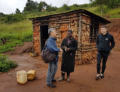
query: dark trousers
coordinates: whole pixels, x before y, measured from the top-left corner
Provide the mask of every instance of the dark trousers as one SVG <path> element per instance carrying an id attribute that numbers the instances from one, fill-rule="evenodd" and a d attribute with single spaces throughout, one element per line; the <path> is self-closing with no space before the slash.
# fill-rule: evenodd
<path id="1" fill-rule="evenodd" d="M 102 63 L 102 72 L 101 73 L 104 74 L 106 68 L 106 64 L 109 54 L 109 52 L 101 51 L 99 51 L 97 55 L 97 73 L 100 74 L 101 69 L 101 61 Z"/>

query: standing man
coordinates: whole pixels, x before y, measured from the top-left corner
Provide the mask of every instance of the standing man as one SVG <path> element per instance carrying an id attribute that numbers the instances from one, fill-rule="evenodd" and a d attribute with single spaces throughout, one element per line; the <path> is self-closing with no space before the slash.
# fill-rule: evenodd
<path id="1" fill-rule="evenodd" d="M 61 47 L 63 51 L 62 55 L 62 59 L 61 72 L 62 70 L 61 75 L 61 79 L 60 77 L 59 81 L 64 80 L 65 80 L 65 71 L 67 74 L 67 80 L 69 83 L 70 79 L 70 73 L 73 72 L 74 72 L 75 60 L 75 55 L 77 48 L 77 41 L 73 38 L 72 34 L 72 30 L 68 30 L 67 35 L 67 36 L 62 42 Z"/>
<path id="2" fill-rule="evenodd" d="M 52 83 L 57 81 L 54 79 L 57 69 L 58 59 L 58 52 L 61 50 L 57 47 L 56 42 L 56 38 L 57 34 L 55 29 L 54 28 L 50 28 L 48 31 L 49 37 L 46 43 L 46 46 L 51 52 L 56 54 L 56 59 L 53 61 L 49 63 L 48 67 L 47 80 L 47 86 L 53 88 L 57 87 Z"/>
<path id="3" fill-rule="evenodd" d="M 112 35 L 108 33 L 106 26 L 101 26 L 100 30 L 101 32 L 102 33 L 98 35 L 96 43 L 98 51 L 97 58 L 97 73 L 96 80 L 104 78 L 104 73 L 106 68 L 106 64 L 109 54 L 112 49 L 113 47 L 114 49 L 115 44 L 114 39 Z M 101 69 L 101 65 L 100 67 L 101 62 L 102 60 L 102 72 Z"/>

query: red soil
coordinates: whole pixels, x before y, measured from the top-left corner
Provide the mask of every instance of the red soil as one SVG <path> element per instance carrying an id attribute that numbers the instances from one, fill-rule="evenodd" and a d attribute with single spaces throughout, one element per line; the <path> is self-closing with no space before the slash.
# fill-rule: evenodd
<path id="1" fill-rule="evenodd" d="M 47 70 L 47 64 L 44 64 L 40 57 L 34 58 L 27 54 L 19 55 L 9 55 L 10 59 L 17 61 L 17 63 L 20 65 L 15 69 L 14 69 L 7 73 L 1 73 L 0 76 L 0 92 L 119 92 L 120 88 L 119 86 L 120 82 L 120 71 L 119 73 L 120 67 L 120 52 L 114 51 L 113 51 L 110 56 L 108 60 L 106 73 L 105 74 L 105 78 L 101 80 L 97 81 L 95 80 L 96 70 L 96 64 L 82 65 L 76 65 L 76 67 L 75 72 L 71 74 L 71 82 L 69 83 L 65 82 L 67 81 L 61 82 L 56 82 L 57 88 L 53 89 L 47 87 L 45 82 Z M 23 85 L 21 85 L 17 84 L 16 79 L 16 71 L 21 70 L 23 69 L 26 70 L 26 71 L 30 69 L 35 69 L 37 72 L 37 76 L 36 80 L 28 82 L 27 84 Z M 56 75 L 56 79 L 58 79 L 60 75 L 60 60 L 58 70 Z"/>
<path id="2" fill-rule="evenodd" d="M 114 36 L 116 44 L 116 48 L 120 50 L 120 19 L 111 19 L 111 22 L 108 26 L 108 31 Z"/>
<path id="3" fill-rule="evenodd" d="M 11 53 L 9 53 L 9 57 L 10 59 L 15 61 L 18 63 L 18 67 L 12 70 L 7 73 L 0 73 L 0 92 L 120 92 L 120 86 L 119 88 L 120 82 L 120 51 L 118 51 L 118 50 L 120 47 L 120 19 L 111 19 L 112 23 L 110 24 L 109 25 L 109 30 L 111 34 L 113 34 L 114 37 L 116 42 L 116 46 L 117 50 L 114 50 L 109 57 L 107 64 L 107 69 L 105 74 L 105 78 L 101 80 L 97 81 L 95 80 L 96 70 L 96 64 L 80 65 L 76 65 L 76 67 L 75 72 L 71 74 L 71 82 L 69 83 L 65 82 L 67 81 L 61 82 L 56 82 L 57 88 L 53 89 L 47 87 L 46 84 L 45 79 L 46 81 L 47 66 L 48 68 L 47 64 L 44 64 L 40 57 L 32 57 L 28 54 L 21 54 L 24 52 L 30 52 L 25 50 L 27 50 L 27 48 L 28 44 L 26 42 L 26 45 L 19 48 L 18 46 L 15 51 Z M 35 69 L 37 72 L 37 76 L 36 80 L 28 82 L 27 84 L 23 85 L 21 85 L 17 84 L 16 79 L 16 71 L 20 70 L 24 70 L 28 71 L 30 69 Z M 58 79 L 60 76 L 60 70 L 61 60 L 59 60 L 59 64 L 58 70 L 56 75 L 56 79 Z M 30 50 L 32 45 L 29 46 Z M 30 42 L 29 44 L 31 44 Z M 13 54 L 15 55 L 12 55 Z"/>

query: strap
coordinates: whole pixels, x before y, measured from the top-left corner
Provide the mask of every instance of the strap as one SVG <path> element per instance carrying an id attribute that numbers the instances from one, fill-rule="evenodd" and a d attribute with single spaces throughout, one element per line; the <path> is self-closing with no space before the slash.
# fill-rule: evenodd
<path id="1" fill-rule="evenodd" d="M 45 42 L 45 44 L 43 48 L 44 49 L 46 49 L 47 45 L 48 38 Z"/>

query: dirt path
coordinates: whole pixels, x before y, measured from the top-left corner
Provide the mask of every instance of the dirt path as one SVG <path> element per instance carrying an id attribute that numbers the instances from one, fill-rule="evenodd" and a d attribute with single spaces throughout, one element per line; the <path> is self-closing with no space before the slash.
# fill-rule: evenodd
<path id="1" fill-rule="evenodd" d="M 71 82 L 69 83 L 65 82 L 67 81 L 61 82 L 56 82 L 57 88 L 53 89 L 47 88 L 45 82 L 45 78 L 47 70 L 47 65 L 43 63 L 39 57 L 35 58 L 30 57 L 28 54 L 20 55 L 13 55 L 9 56 L 10 58 L 11 59 L 17 61 L 17 63 L 20 65 L 15 69 L 14 69 L 7 73 L 1 73 L 0 76 L 0 92 L 120 92 L 120 56 L 120 52 L 113 51 L 109 58 L 107 65 L 107 69 L 106 72 L 105 77 L 103 80 L 97 81 L 95 80 L 96 68 L 96 64 L 82 65 L 76 65 L 76 68 L 74 73 L 72 73 L 71 78 Z M 37 72 L 37 79 L 33 81 L 29 82 L 25 85 L 20 85 L 16 83 L 16 71 L 22 69 L 27 70 L 31 69 L 35 69 Z M 56 77 L 57 79 L 60 75 L 60 61 L 58 71 L 56 75 Z"/>

